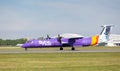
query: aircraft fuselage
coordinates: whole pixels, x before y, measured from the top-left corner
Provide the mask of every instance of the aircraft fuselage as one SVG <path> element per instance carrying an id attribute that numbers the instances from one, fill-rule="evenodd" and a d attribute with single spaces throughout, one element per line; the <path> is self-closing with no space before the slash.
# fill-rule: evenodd
<path id="1" fill-rule="evenodd" d="M 45 47 L 59 47 L 64 46 L 62 47 L 69 46 L 88 46 L 95 45 L 99 42 L 98 41 L 99 36 L 94 36 L 92 37 L 79 38 L 75 39 L 63 38 L 61 40 L 61 45 L 58 41 L 57 38 L 53 38 L 44 40 L 34 40 L 28 41 L 24 44 L 22 46 L 23 48 L 27 48 L 38 47 L 42 47 L 40 48 Z"/>

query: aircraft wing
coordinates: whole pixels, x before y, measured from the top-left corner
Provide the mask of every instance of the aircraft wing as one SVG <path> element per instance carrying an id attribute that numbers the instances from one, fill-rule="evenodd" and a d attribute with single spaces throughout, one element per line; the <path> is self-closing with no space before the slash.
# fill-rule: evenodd
<path id="1" fill-rule="evenodd" d="M 60 34 L 61 37 L 64 38 L 72 39 L 83 38 L 84 36 L 76 34 Z M 52 38 L 57 38 L 59 36 L 55 36 Z"/>

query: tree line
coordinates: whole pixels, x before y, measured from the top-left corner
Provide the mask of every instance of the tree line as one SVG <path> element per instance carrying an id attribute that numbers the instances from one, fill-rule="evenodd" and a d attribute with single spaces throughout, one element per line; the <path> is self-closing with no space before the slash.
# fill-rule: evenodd
<path id="1" fill-rule="evenodd" d="M 22 44 L 26 42 L 28 40 L 24 38 L 20 38 L 22 39 L 13 39 L 15 40 L 7 39 L 6 40 L 0 39 L 0 46 L 16 46 L 18 44 Z"/>

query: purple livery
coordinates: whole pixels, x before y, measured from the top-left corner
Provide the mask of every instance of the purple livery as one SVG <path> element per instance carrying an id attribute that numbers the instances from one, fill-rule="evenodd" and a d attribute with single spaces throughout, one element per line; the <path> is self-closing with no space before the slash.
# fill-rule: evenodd
<path id="1" fill-rule="evenodd" d="M 60 50 L 63 50 L 63 47 L 69 46 L 73 48 L 70 50 L 75 50 L 75 47 L 78 46 L 90 46 L 99 45 L 101 43 L 107 43 L 108 39 L 109 41 L 109 36 L 111 28 L 111 25 L 106 25 L 102 26 L 103 28 L 102 33 L 101 31 L 100 35 L 98 35 L 90 37 L 81 37 L 71 38 L 67 38 L 61 37 L 59 34 L 57 38 L 50 38 L 48 35 L 48 38 L 44 40 L 36 40 L 38 39 L 34 40 L 30 40 L 26 42 L 26 43 L 22 45 L 22 48 L 26 48 L 24 49 L 27 50 L 27 48 L 36 48 L 51 47 L 60 47 Z"/>

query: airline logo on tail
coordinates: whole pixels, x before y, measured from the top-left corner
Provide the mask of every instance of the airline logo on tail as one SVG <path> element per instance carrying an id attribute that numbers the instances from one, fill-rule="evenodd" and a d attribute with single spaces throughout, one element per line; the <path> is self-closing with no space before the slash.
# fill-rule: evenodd
<path id="1" fill-rule="evenodd" d="M 105 43 L 109 40 L 110 30 L 111 32 L 112 26 L 113 25 L 103 25 L 103 27 L 102 25 L 103 29 L 99 36 L 99 43 L 103 43 L 101 42 Z"/>

